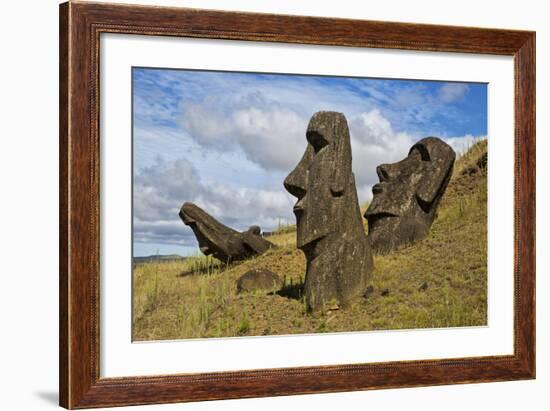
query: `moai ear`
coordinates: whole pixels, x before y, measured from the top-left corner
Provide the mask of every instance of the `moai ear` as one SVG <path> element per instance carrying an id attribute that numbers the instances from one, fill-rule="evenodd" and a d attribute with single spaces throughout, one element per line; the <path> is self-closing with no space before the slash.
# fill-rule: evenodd
<path id="1" fill-rule="evenodd" d="M 440 194 L 445 190 L 451 175 L 456 155 L 453 149 L 441 140 L 431 137 L 422 140 L 425 144 L 417 144 L 410 150 L 417 149 L 421 152 L 423 162 L 427 162 L 422 177 L 418 184 L 416 194 L 422 208 L 429 207 Z"/>
<path id="2" fill-rule="evenodd" d="M 439 161 L 434 161 L 432 162 L 434 167 L 432 171 L 427 171 L 420 181 L 417 191 L 417 196 L 421 201 L 423 203 L 428 205 L 432 203 L 441 189 L 442 189 L 449 170 L 441 164 L 434 164 L 433 163 L 442 163 Z"/>
<path id="3" fill-rule="evenodd" d="M 331 156 L 330 167 L 332 167 L 332 172 L 330 184 L 331 193 L 335 196 L 341 196 L 344 192 L 347 186 L 352 172 L 351 167 L 351 148 L 349 131 L 345 117 L 342 114 L 335 119 L 333 134 L 331 141 Z"/>

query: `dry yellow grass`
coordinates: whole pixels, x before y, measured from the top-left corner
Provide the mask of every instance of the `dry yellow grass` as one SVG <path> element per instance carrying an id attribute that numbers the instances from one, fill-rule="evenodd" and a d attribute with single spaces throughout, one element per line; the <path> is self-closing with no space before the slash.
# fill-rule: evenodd
<path id="1" fill-rule="evenodd" d="M 375 330 L 476 326 L 485 325 L 487 320 L 487 183 L 485 170 L 476 169 L 476 161 L 486 150 L 486 141 L 472 147 L 456 164 L 454 174 L 428 237 L 421 242 L 384 256 L 376 256 L 372 284 L 375 291 L 367 298 L 359 298 L 349 309 L 323 312 L 315 316 L 307 313 L 299 296 L 299 291 L 305 272 L 305 259 L 301 251 L 295 248 L 295 233 L 292 227 L 284 227 L 281 232 L 268 238 L 279 246 L 259 257 L 227 267 L 209 258 L 199 257 L 181 262 L 137 264 L 134 270 L 133 313 L 133 340 L 185 339 L 190 338 Z M 285 279 L 285 285 L 279 294 L 245 293 L 238 295 L 235 284 L 238 277 L 252 268 L 265 268 L 275 272 Z M 389 295 L 381 296 L 383 289 L 389 289 Z"/>

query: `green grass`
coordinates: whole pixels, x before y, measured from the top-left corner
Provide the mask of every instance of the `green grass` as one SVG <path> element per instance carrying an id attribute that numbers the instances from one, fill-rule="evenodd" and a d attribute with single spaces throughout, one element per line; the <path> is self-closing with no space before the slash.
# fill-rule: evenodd
<path id="1" fill-rule="evenodd" d="M 136 264 L 134 271 L 133 314 L 133 340 L 151 340 L 350 331 L 475 326 L 485 325 L 487 321 L 487 183 L 485 170 L 465 174 L 463 170 L 474 167 L 479 156 L 486 151 L 486 141 L 475 145 L 456 162 L 453 176 L 439 209 L 438 215 L 427 238 L 413 245 L 384 256 L 376 256 L 372 284 L 375 290 L 367 299 L 359 298 L 348 309 L 328 310 L 316 315 L 308 314 L 299 291 L 305 275 L 305 259 L 301 251 L 295 248 L 295 225 L 280 226 L 268 239 L 278 246 L 261 256 L 228 266 L 212 258 L 199 255 L 181 262 L 155 262 Z M 284 280 L 283 290 L 279 294 L 237 293 L 235 282 L 239 276 L 253 268 L 266 268 L 279 274 Z M 383 297 L 380 290 L 389 289 L 389 295 Z M 428 283 L 425 290 L 419 289 L 423 283 Z"/>

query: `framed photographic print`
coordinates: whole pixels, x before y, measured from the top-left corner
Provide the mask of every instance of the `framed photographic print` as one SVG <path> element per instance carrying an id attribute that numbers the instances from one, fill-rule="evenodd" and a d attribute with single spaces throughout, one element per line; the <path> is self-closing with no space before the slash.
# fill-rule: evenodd
<path id="1" fill-rule="evenodd" d="M 534 32 L 139 6 L 70 2 L 60 5 L 60 405 L 70 409 L 525 379 L 535 378 L 535 36 Z"/>

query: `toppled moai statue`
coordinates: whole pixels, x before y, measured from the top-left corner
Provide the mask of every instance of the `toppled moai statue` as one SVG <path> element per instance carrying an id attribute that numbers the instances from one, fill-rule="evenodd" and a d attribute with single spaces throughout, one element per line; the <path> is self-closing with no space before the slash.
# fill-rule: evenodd
<path id="1" fill-rule="evenodd" d="M 306 134 L 308 145 L 302 158 L 296 167 L 287 177 L 284 182 L 285 189 L 299 199 L 294 207 L 297 224 L 297 247 L 303 251 L 307 260 L 307 266 L 303 292 L 308 308 L 313 311 L 336 304 L 343 306 L 347 305 L 351 299 L 362 294 L 367 287 L 373 265 L 372 256 L 366 235 L 364 231 L 357 196 L 354 176 L 352 172 L 352 157 L 349 130 L 344 114 L 333 112 L 317 112 L 310 120 Z"/>
<path id="2" fill-rule="evenodd" d="M 368 236 L 370 245 L 375 253 L 387 253 L 400 246 L 413 243 L 423 238 L 427 235 L 436 215 L 436 210 L 450 180 L 456 155 L 453 149 L 439 138 L 433 137 L 426 137 L 412 146 L 407 157 L 396 163 L 379 165 L 376 169 L 380 182 L 373 186 L 373 199 L 364 216 L 368 221 Z"/>
<path id="3" fill-rule="evenodd" d="M 219 222 L 199 207 L 192 203 L 184 203 L 180 210 L 179 215 L 183 222 L 192 229 L 198 241 L 201 252 L 206 255 L 210 255 L 224 262 L 228 262 L 242 260 L 257 255 L 262 254 L 274 245 L 261 236 L 261 230 L 259 226 L 251 226 L 247 231 L 239 232 L 228 227 Z"/>

